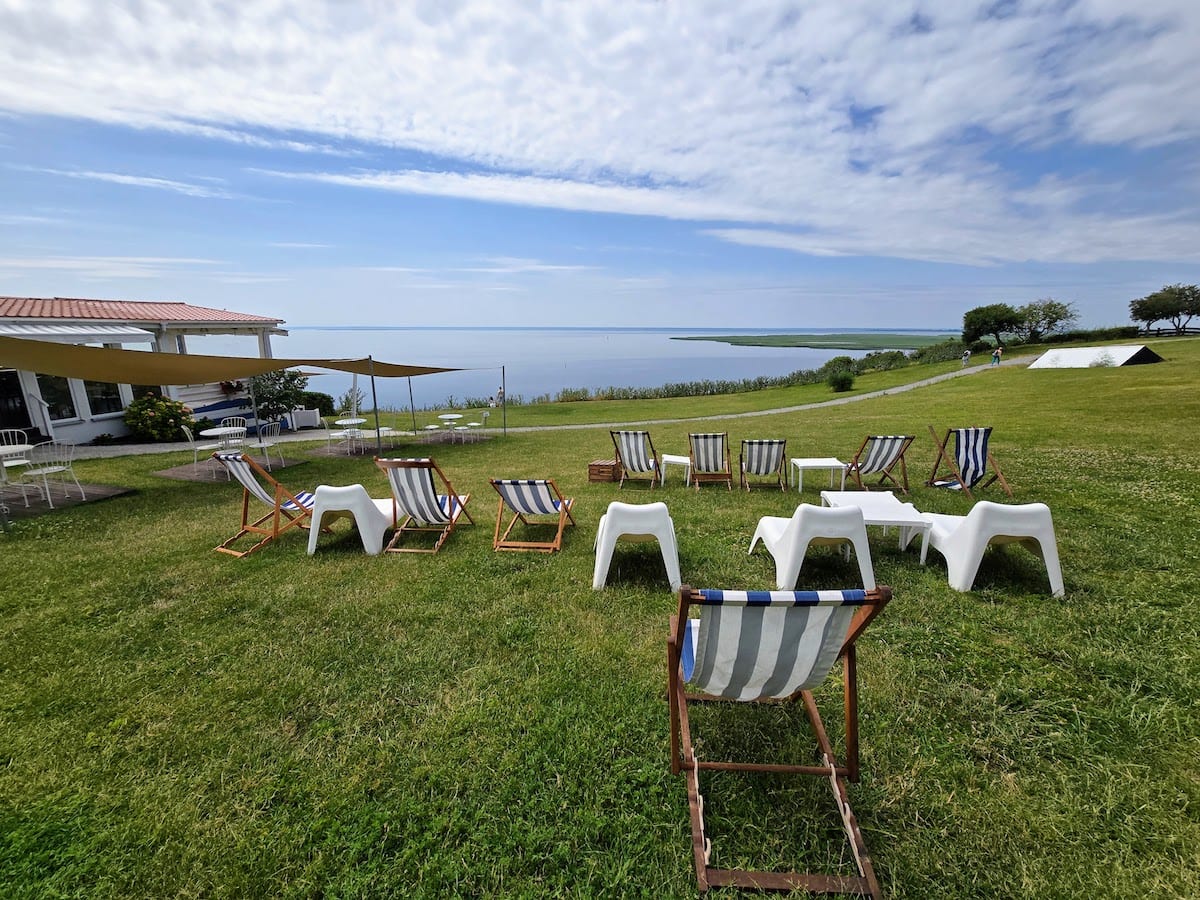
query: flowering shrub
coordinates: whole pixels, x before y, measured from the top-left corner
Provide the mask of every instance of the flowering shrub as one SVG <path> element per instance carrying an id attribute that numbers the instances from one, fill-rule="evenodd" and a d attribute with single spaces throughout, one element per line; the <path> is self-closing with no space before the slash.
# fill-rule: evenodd
<path id="1" fill-rule="evenodd" d="M 181 425 L 191 427 L 194 423 L 191 410 L 181 402 L 149 393 L 143 397 L 135 400 L 126 408 L 124 421 L 135 437 L 151 441 L 174 441 L 182 439 Z"/>

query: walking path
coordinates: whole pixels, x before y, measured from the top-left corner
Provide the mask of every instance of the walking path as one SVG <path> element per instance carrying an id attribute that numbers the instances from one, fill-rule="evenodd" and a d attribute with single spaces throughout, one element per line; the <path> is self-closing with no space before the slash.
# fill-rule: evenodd
<path id="1" fill-rule="evenodd" d="M 732 419 L 765 416 L 841 405 L 909 391 L 955 378 L 974 375 L 992 368 L 989 363 L 968 367 L 882 390 L 794 406 L 697 417 L 652 419 L 636 421 L 510 427 L 506 431 L 518 433 L 552 430 L 580 430 L 681 423 L 682 422 Z M 145 444 L 85 445 L 77 447 L 75 459 L 90 459 L 134 455 L 143 455 L 190 450 L 188 442 L 170 442 Z M 324 432 L 312 430 L 280 434 L 279 443 L 317 442 L 325 439 Z M 1034 360 L 1035 355 L 1003 360 L 1001 366 L 1026 366 Z M 497 433 L 499 429 L 486 429 L 480 433 Z"/>

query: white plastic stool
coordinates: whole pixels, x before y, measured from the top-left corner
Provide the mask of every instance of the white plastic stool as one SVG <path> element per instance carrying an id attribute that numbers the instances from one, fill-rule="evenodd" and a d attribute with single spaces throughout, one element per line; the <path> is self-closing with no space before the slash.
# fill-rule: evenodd
<path id="1" fill-rule="evenodd" d="M 393 502 L 390 498 L 377 500 L 370 498 L 366 490 L 361 484 L 345 486 L 318 485 L 314 493 L 314 503 L 312 509 L 312 523 L 309 531 L 308 556 L 316 552 L 319 531 L 328 528 L 329 523 L 339 518 L 351 518 L 360 533 L 364 549 L 368 555 L 378 555 L 382 552 L 383 542 L 386 530 L 394 525 L 393 516 Z"/>
<path id="2" fill-rule="evenodd" d="M 593 590 L 601 590 L 605 585 L 616 541 L 658 541 L 672 592 L 679 591 L 681 584 L 677 546 L 674 527 L 665 503 L 660 502 L 638 505 L 613 501 L 600 520 L 595 543 L 596 555 L 593 582 Z"/>

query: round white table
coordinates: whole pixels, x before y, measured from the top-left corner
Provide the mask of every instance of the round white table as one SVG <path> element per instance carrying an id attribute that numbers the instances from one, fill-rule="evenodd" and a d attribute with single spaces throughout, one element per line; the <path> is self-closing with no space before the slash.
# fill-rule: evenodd
<path id="1" fill-rule="evenodd" d="M 34 445 L 30 444 L 10 444 L 0 446 L 0 490 L 8 486 L 7 468 L 28 465 L 31 461 L 29 457 Z M 22 496 L 28 508 L 28 500 L 25 491 L 25 487 L 21 486 Z M 26 485 L 33 486 L 39 490 L 36 485 Z"/>
<path id="2" fill-rule="evenodd" d="M 465 417 L 461 414 L 453 413 L 447 413 L 445 414 L 441 414 L 437 417 L 444 422 L 444 425 L 447 431 L 451 433 L 451 437 L 453 437 L 453 429 L 455 422 Z"/>

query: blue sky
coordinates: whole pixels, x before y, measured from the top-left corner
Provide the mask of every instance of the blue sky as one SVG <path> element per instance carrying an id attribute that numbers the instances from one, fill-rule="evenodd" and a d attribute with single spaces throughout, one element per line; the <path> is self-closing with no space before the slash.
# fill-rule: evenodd
<path id="1" fill-rule="evenodd" d="M 1008 2 L 592 3 L 363 2 L 105 3 L 4 0 L 0 13 L 0 294 L 174 300 L 278 316 L 290 324 L 957 327 L 970 306 L 1050 297 L 1074 303 L 1085 326 L 1127 324 L 1129 301 L 1170 282 L 1200 282 L 1200 79 L 1196 73 L 1200 4 L 1188 0 Z"/>

